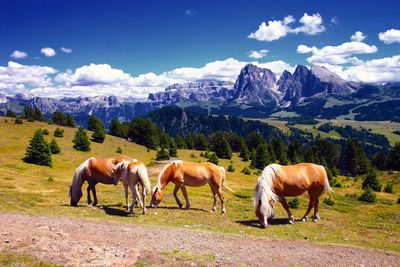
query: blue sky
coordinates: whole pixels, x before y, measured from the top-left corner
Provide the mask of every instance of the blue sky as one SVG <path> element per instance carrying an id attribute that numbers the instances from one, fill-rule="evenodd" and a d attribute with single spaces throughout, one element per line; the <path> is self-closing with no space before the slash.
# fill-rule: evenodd
<path id="1" fill-rule="evenodd" d="M 94 92 L 107 92 L 106 84 L 113 88 L 118 83 L 122 84 L 121 92 L 127 89 L 130 94 L 139 96 L 158 90 L 173 82 L 203 79 L 234 79 L 244 62 L 257 61 L 261 66 L 270 67 L 278 74 L 284 68 L 291 70 L 298 64 L 312 65 L 317 64 L 324 65 L 347 79 L 370 82 L 385 82 L 395 80 L 399 73 L 400 35 L 400 21 L 398 17 L 399 1 L 304 1 L 193 1 L 52 1 L 36 1 L 0 0 L 0 67 L 0 92 L 8 94 L 18 90 L 60 96 L 76 93 L 87 94 Z M 37 78 L 45 81 L 18 82 L 19 75 L 24 75 L 23 69 L 39 73 Z M 394 69 L 384 70 L 385 75 L 370 77 L 372 73 L 382 73 L 375 66 L 382 65 L 395 65 Z M 357 31 L 363 32 L 351 42 L 350 37 Z M 266 27 L 258 29 L 264 21 Z M 177 69 L 183 67 L 190 67 L 196 69 Z M 12 69 L 19 68 L 17 75 Z M 212 71 L 223 73 L 213 75 Z M 155 75 L 142 76 L 151 73 Z"/>

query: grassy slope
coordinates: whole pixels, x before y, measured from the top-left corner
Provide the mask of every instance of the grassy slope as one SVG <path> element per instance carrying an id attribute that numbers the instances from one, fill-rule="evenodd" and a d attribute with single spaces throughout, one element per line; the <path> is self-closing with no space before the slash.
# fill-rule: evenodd
<path id="1" fill-rule="evenodd" d="M 319 123 L 315 125 L 307 125 L 297 124 L 292 127 L 301 129 L 311 133 L 315 136 L 319 134 L 323 137 L 337 138 L 341 138 L 339 134 L 335 130 L 328 133 L 321 132 L 313 127 L 318 128 L 322 124 L 330 122 L 335 125 L 349 125 L 356 129 L 360 127 L 373 130 L 371 132 L 382 134 L 386 136 L 392 146 L 397 142 L 400 142 L 400 136 L 393 133 L 396 130 L 400 130 L 400 123 L 385 121 L 364 121 L 342 120 L 338 119 L 332 120 L 326 120 L 318 119 Z M 283 120 L 269 119 L 262 120 L 271 125 L 275 126 L 284 131 L 289 131 L 286 125 L 286 121 Z"/>
<path id="2" fill-rule="evenodd" d="M 197 230 L 239 235 L 289 239 L 306 239 L 312 242 L 332 243 L 390 250 L 400 252 L 400 205 L 395 204 L 398 196 L 394 194 L 379 193 L 377 198 L 381 201 L 375 205 L 366 205 L 343 195 L 360 191 L 360 182 L 344 181 L 345 188 L 336 189 L 333 196 L 336 202 L 333 207 L 321 203 L 320 212 L 322 219 L 319 223 L 296 223 L 292 225 L 281 224 L 271 225 L 264 230 L 252 226 L 256 224 L 252 203 L 253 188 L 257 179 L 256 175 L 243 175 L 239 171 L 249 164 L 240 161 L 236 154 L 233 159 L 237 172 L 227 174 L 227 180 L 230 187 L 234 189 L 235 193 L 227 193 L 227 216 L 208 212 L 213 202 L 209 187 L 188 188 L 192 209 L 188 211 L 178 210 L 172 195 L 173 185 L 167 186 L 167 193 L 159 209 L 149 209 L 148 215 L 126 215 L 123 208 L 124 196 L 121 184 L 116 187 L 103 185 L 98 186 L 99 208 L 86 206 L 83 200 L 78 208 L 68 207 L 67 191 L 75 169 L 81 162 L 90 156 L 101 157 L 115 156 L 116 147 L 121 146 L 124 154 L 141 160 L 148 164 L 155 155 L 154 151 L 149 152 L 143 147 L 108 135 L 104 144 L 92 143 L 92 151 L 88 153 L 73 151 L 71 142 L 75 129 L 65 128 L 65 137 L 56 139 L 60 145 L 63 153 L 53 156 L 53 168 L 38 166 L 24 163 L 22 159 L 29 139 L 37 128 L 47 128 L 50 132 L 49 141 L 56 126 L 38 122 L 32 123 L 24 121 L 24 125 L 16 125 L 11 122 L 5 123 L 5 117 L 0 117 L 0 211 L 101 220 L 112 220 L 140 224 L 179 227 L 187 227 Z M 191 161 L 203 161 L 199 151 L 179 150 L 180 159 Z M 301 197 L 301 204 L 299 209 L 292 211 L 297 218 L 301 217 L 305 211 L 307 203 L 306 197 Z M 384 182 L 390 179 L 396 179 L 395 193 L 400 193 L 399 174 L 384 177 Z M 283 209 L 279 203 L 276 207 L 276 218 L 287 218 Z M 157 174 L 154 167 L 150 167 L 151 182 L 154 184 Z M 222 159 L 220 165 L 227 167 L 230 162 Z M 47 181 L 50 176 L 54 181 Z"/>

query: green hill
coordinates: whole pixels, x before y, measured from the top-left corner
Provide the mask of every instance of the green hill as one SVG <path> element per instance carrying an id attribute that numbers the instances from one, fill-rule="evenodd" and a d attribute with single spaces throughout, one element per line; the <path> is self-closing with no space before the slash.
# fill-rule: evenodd
<path id="1" fill-rule="evenodd" d="M 173 185 L 169 185 L 164 200 L 158 209 L 149 209 L 148 215 L 139 215 L 138 209 L 134 215 L 127 215 L 124 210 L 124 195 L 122 185 L 114 186 L 98 185 L 97 189 L 99 202 L 99 207 L 90 207 L 85 204 L 86 190 L 78 208 L 70 207 L 67 191 L 76 167 L 88 157 L 108 157 L 117 155 L 116 151 L 118 147 L 122 148 L 123 154 L 143 161 L 148 165 L 152 186 L 163 165 L 152 161 L 156 153 L 126 140 L 107 135 L 104 144 L 92 143 L 90 152 L 78 152 L 72 148 L 72 139 L 76 129 L 64 128 L 64 137 L 56 139 L 61 149 L 61 153 L 53 156 L 53 168 L 24 163 L 22 159 L 29 140 L 38 128 L 47 129 L 51 134 L 44 137 L 49 141 L 53 138 L 52 134 L 58 126 L 39 122 L 28 122 L 24 120 L 22 125 L 14 124 L 11 118 L 0 117 L 0 212 L 10 212 L 27 213 L 36 215 L 78 217 L 96 220 L 112 220 L 137 224 L 156 225 L 175 227 L 187 227 L 196 230 L 238 235 L 258 236 L 266 238 L 297 239 L 307 239 L 312 242 L 333 243 L 384 249 L 400 252 L 400 205 L 396 204 L 400 189 L 400 173 L 390 174 L 384 173 L 382 177 L 383 186 L 389 181 L 394 182 L 394 194 L 378 193 L 378 203 L 374 205 L 363 204 L 349 194 L 361 194 L 361 179 L 339 178 L 344 188 L 334 188 L 333 198 L 336 203 L 332 206 L 321 203 L 320 212 L 322 219 L 319 223 L 298 222 L 293 225 L 271 225 L 265 230 L 254 227 L 256 218 L 253 206 L 253 189 L 257 180 L 257 174 L 245 175 L 240 172 L 250 162 L 242 162 L 236 153 L 233 157 L 233 164 L 236 169 L 234 173 L 227 173 L 227 182 L 235 193 L 227 193 L 227 215 L 223 216 L 209 212 L 213 202 L 209 187 L 187 188 L 192 209 L 187 211 L 175 209 L 176 204 L 172 194 Z M 179 150 L 178 157 L 187 161 L 206 161 L 200 155 L 201 151 Z M 297 219 L 305 213 L 308 199 L 300 196 L 300 208 L 292 211 Z M 276 218 L 286 218 L 286 214 L 280 204 L 276 204 Z M 227 168 L 230 160 L 220 160 L 220 165 Z M 169 209 L 164 207 L 174 207 Z"/>

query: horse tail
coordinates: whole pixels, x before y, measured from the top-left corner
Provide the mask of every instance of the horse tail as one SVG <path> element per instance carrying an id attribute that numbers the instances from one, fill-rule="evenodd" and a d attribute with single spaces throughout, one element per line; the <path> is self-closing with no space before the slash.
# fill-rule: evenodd
<path id="1" fill-rule="evenodd" d="M 325 178 L 324 186 L 324 190 L 323 193 L 328 192 L 328 193 L 331 197 L 333 192 L 334 192 L 330 185 L 328 176 L 326 170 L 324 166 L 321 166 L 323 170 Z"/>
<path id="2" fill-rule="evenodd" d="M 235 192 L 227 185 L 226 180 L 226 172 L 224 168 L 222 167 L 220 167 L 220 168 L 222 175 L 222 187 L 226 189 L 231 192 Z"/>
<path id="3" fill-rule="evenodd" d="M 150 182 L 148 175 L 147 170 L 144 164 L 141 164 L 138 168 L 139 181 L 142 186 L 145 190 L 147 194 L 149 194 L 151 193 Z"/>

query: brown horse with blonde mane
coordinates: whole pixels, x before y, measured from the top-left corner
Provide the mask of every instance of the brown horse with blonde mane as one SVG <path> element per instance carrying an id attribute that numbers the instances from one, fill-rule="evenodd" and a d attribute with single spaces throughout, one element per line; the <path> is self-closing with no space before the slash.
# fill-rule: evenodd
<path id="1" fill-rule="evenodd" d="M 151 203 L 151 207 L 154 208 L 162 201 L 165 188 L 169 182 L 175 183 L 175 188 L 173 192 L 177 205 L 182 209 L 182 203 L 177 195 L 178 190 L 181 189 L 186 203 L 185 209 L 189 209 L 190 205 L 186 190 L 186 186 L 197 187 L 209 184 L 214 198 L 214 203 L 211 210 L 212 212 L 216 211 L 217 201 L 217 195 L 221 202 L 221 213 L 225 215 L 226 211 L 224 201 L 224 194 L 222 190 L 222 185 L 229 190 L 231 190 L 224 185 L 225 176 L 225 172 L 224 168 L 208 162 L 198 163 L 184 162 L 180 160 L 176 160 L 164 167 L 158 178 L 157 182 L 153 189 L 153 193 Z"/>
<path id="2" fill-rule="evenodd" d="M 92 157 L 88 159 L 79 165 L 75 172 L 72 183 L 69 190 L 70 202 L 70 206 L 76 206 L 80 200 L 82 196 L 82 191 L 81 189 L 84 182 L 86 181 L 88 182 L 87 193 L 87 200 L 89 204 L 97 205 L 98 202 L 95 187 L 97 183 L 110 184 L 116 184 L 113 175 L 113 169 L 118 163 L 126 161 L 131 161 L 132 159 L 126 156 L 116 156 L 118 157 L 106 158 L 96 158 Z M 93 195 L 94 200 L 92 204 L 90 195 L 90 189 Z"/>
<path id="3" fill-rule="evenodd" d="M 289 216 L 289 223 L 294 223 L 294 218 L 285 199 L 286 195 L 292 197 L 301 195 L 307 192 L 309 196 L 309 203 L 308 208 L 305 214 L 302 218 L 302 221 L 306 221 L 311 210 L 314 206 L 314 212 L 313 221 L 316 222 L 319 218 L 318 211 L 319 197 L 326 191 L 332 191 L 329 182 L 325 168 L 322 166 L 310 163 L 295 164 L 297 165 L 283 166 L 277 164 L 273 164 L 266 166 L 258 180 L 255 190 L 255 212 L 263 229 L 268 225 L 267 219 L 274 216 L 273 203 L 280 201 Z"/>

